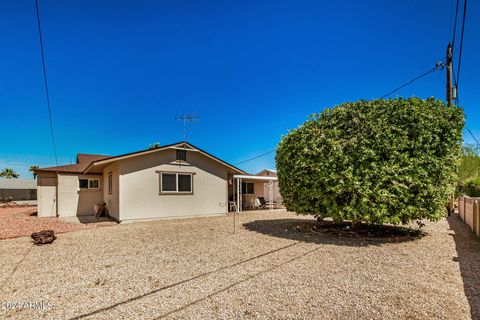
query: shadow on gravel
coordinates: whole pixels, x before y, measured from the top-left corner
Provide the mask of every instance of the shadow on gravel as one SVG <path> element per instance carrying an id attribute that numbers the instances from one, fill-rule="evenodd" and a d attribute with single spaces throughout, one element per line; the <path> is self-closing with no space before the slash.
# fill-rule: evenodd
<path id="1" fill-rule="evenodd" d="M 464 291 L 470 306 L 472 319 L 480 319 L 480 241 L 469 228 L 466 224 L 464 224 L 455 214 L 447 219 L 451 230 L 455 232 L 451 235 L 455 241 L 456 249 L 458 257 L 452 259 L 457 262 L 458 262 L 463 282 Z"/>
<path id="2" fill-rule="evenodd" d="M 275 237 L 311 243 L 324 244 L 330 244 L 344 246 L 364 247 L 374 245 L 378 246 L 387 243 L 397 243 L 417 240 L 423 236 L 414 235 L 414 230 L 406 227 L 396 226 L 372 226 L 368 228 L 363 224 L 363 230 L 359 230 L 359 234 L 351 232 L 346 229 L 347 224 L 338 225 L 333 223 L 329 226 L 324 224 L 319 225 L 316 220 L 298 219 L 278 219 L 274 220 L 257 220 L 243 224 L 246 229 L 252 231 Z"/>

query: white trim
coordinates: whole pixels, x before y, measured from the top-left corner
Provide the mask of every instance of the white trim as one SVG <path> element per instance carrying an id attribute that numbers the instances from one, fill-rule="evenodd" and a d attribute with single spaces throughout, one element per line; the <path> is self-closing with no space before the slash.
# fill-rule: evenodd
<path id="1" fill-rule="evenodd" d="M 80 178 L 79 176 L 78 181 L 78 190 L 100 190 L 101 188 L 101 183 L 100 178 Z M 94 181 L 94 180 L 98 181 L 98 186 L 99 187 L 95 188 L 90 187 L 90 181 Z M 80 185 L 80 180 L 87 180 L 87 188 L 81 188 Z"/>
<path id="2" fill-rule="evenodd" d="M 257 180 L 270 181 L 278 181 L 278 177 L 259 176 L 252 175 L 234 175 L 234 178 L 239 179 Z"/>

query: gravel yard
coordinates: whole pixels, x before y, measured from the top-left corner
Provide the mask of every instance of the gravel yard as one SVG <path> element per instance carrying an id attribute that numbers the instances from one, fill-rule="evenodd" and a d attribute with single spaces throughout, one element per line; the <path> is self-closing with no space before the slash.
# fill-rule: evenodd
<path id="1" fill-rule="evenodd" d="M 104 222 L 88 224 L 79 224 L 67 223 L 55 218 L 39 218 L 36 216 L 37 206 L 19 206 L 17 207 L 0 207 L 0 240 L 26 236 L 30 236 L 33 232 L 37 232 L 46 229 L 54 230 L 57 233 L 62 233 L 87 229 L 95 228 L 100 226 L 113 225 L 117 223 L 113 222 Z"/>
<path id="2" fill-rule="evenodd" d="M 304 219 L 285 212 L 251 212 L 240 215 L 236 221 L 237 231 L 234 235 L 232 216 L 132 223 L 61 234 L 52 245 L 33 246 L 27 237 L 0 241 L 0 302 L 46 302 L 45 311 L 18 307 L 11 310 L 2 305 L 0 318 L 15 319 L 153 319 L 161 318 L 180 319 L 242 318 L 269 319 L 467 319 L 480 317 L 480 243 L 456 217 L 435 223 L 426 223 L 427 237 L 409 241 L 365 240 L 298 231 L 295 227 Z"/>

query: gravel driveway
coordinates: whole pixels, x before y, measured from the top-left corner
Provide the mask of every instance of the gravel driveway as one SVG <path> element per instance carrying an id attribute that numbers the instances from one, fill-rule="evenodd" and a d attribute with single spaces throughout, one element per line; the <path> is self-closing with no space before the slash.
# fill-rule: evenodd
<path id="1" fill-rule="evenodd" d="M 480 243 L 456 217 L 436 223 L 426 223 L 427 236 L 416 240 L 399 242 L 342 238 L 338 236 L 298 232 L 295 227 L 301 218 L 285 212 L 250 212 L 236 218 L 237 233 L 232 235 L 233 223 L 232 216 L 132 223 L 62 234 L 52 245 L 33 246 L 27 237 L 0 241 L 0 302 L 44 302 L 43 310 L 18 305 L 7 311 L 3 303 L 0 318 L 31 319 L 151 319 L 163 318 L 180 319 L 242 318 L 269 319 L 462 319 L 479 318 Z"/>
<path id="2" fill-rule="evenodd" d="M 0 209 L 0 240 L 26 236 L 30 236 L 33 232 L 37 232 L 42 230 L 49 229 L 53 230 L 57 233 L 62 233 L 107 226 L 116 225 L 114 221 L 99 222 L 84 224 L 76 223 L 78 224 L 64 222 L 55 217 L 47 218 L 40 218 L 36 216 L 37 206 L 22 206 L 14 207 L 2 206 Z"/>

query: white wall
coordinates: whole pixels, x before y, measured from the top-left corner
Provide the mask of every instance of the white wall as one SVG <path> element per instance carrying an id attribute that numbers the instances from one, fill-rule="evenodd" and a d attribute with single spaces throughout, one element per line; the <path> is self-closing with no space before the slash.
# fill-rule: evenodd
<path id="1" fill-rule="evenodd" d="M 103 201 L 102 189 L 103 187 L 103 180 L 101 175 L 85 175 L 62 173 L 58 173 L 58 217 L 64 217 L 93 215 L 94 213 L 93 204 L 104 202 Z M 79 179 L 89 179 L 87 178 L 100 179 L 100 189 L 79 189 Z"/>
<path id="2" fill-rule="evenodd" d="M 56 193 L 57 179 L 55 173 L 39 173 L 37 177 L 37 188 L 38 204 L 37 208 L 38 212 L 38 217 L 56 217 Z"/>
<path id="3" fill-rule="evenodd" d="M 195 151 L 187 151 L 187 165 L 172 164 L 176 157 L 176 150 L 166 150 L 120 161 L 119 171 L 120 220 L 164 218 L 169 217 L 180 217 L 219 214 L 227 213 L 227 168 L 215 161 Z M 185 172 L 194 173 L 193 180 L 193 194 L 184 195 L 174 194 L 160 194 L 160 176 L 156 171 Z"/>

